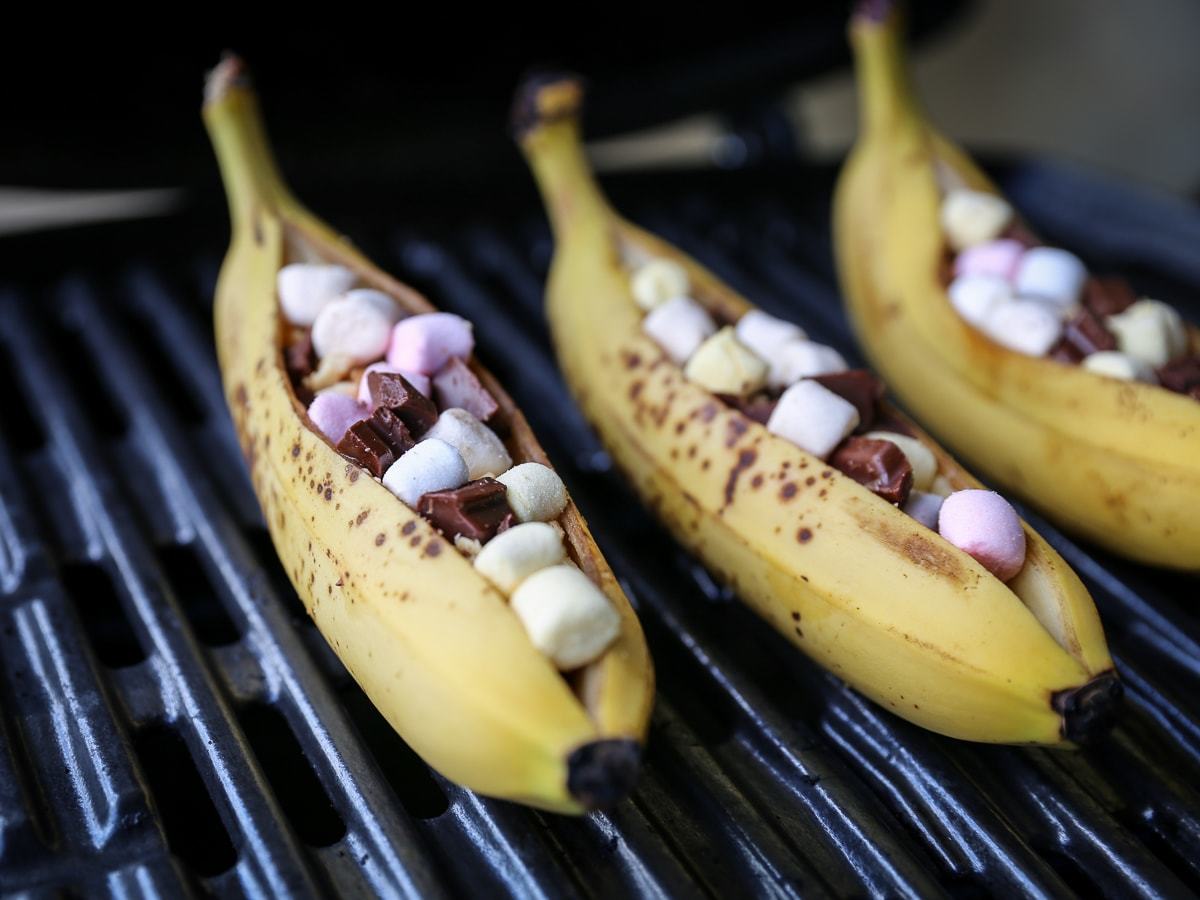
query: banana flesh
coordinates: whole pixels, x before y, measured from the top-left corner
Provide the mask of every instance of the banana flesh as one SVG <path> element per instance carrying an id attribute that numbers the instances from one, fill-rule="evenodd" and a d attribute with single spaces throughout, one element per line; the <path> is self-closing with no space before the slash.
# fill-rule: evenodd
<path id="1" fill-rule="evenodd" d="M 900 16 L 894 8 L 881 17 L 859 14 L 851 26 L 861 97 L 861 135 L 840 177 L 833 209 L 839 277 L 857 333 L 876 366 L 913 412 L 993 478 L 1069 530 L 1134 560 L 1184 570 L 1200 570 L 1200 403 L 1153 385 L 1102 377 L 1084 368 L 1008 351 L 965 323 L 954 311 L 937 274 L 945 247 L 938 218 L 941 189 L 952 185 L 995 193 L 996 189 L 970 160 L 928 125 L 913 94 L 903 56 Z M 1200 333 L 1191 329 L 1191 347 L 1200 350 Z"/>
<path id="2" fill-rule="evenodd" d="M 585 158 L 578 123 L 583 91 L 574 77 L 546 75 L 529 81 L 518 91 L 513 124 L 552 221 L 556 248 L 546 290 L 547 313 L 561 368 L 582 409 L 641 496 L 682 543 L 785 637 L 866 695 L 909 720 L 943 734 L 976 741 L 1062 745 L 1085 737 L 1111 713 L 1120 691 L 1092 600 L 1075 574 L 1027 525 L 1028 561 L 1009 589 L 968 556 L 850 479 L 722 403 L 690 381 L 641 330 L 641 312 L 630 290 L 629 263 L 662 258 L 684 267 L 695 298 L 720 321 L 735 321 L 750 304 L 685 255 L 619 217 L 603 197 Z M 941 476 L 957 489 L 979 485 L 923 435 L 937 457 Z"/>
<path id="3" fill-rule="evenodd" d="M 535 649 L 506 600 L 435 529 L 363 471 L 340 456 L 306 421 L 288 380 L 281 353 L 282 329 L 275 288 L 276 274 L 287 261 L 335 262 L 354 270 L 362 284 L 386 292 L 411 314 L 433 309 L 423 297 L 384 274 L 291 198 L 271 157 L 254 96 L 237 60 L 229 59 L 211 75 L 203 112 L 228 192 L 233 236 L 219 279 L 215 307 L 218 354 L 227 399 L 275 547 L 310 616 L 374 704 L 415 751 L 448 778 L 479 792 L 561 812 L 576 813 L 617 801 L 633 786 L 653 700 L 653 671 L 637 618 L 573 504 L 561 517 L 568 557 L 605 593 L 620 617 L 620 635 L 606 653 L 567 680 Z M 512 424 L 508 448 L 515 460 L 549 464 L 520 412 L 487 372 L 474 369 Z"/>

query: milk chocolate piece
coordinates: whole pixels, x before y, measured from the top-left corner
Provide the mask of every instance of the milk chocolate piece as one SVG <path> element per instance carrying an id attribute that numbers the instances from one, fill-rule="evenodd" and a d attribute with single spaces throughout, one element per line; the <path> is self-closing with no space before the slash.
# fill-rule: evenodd
<path id="1" fill-rule="evenodd" d="M 396 454 L 388 444 L 373 427 L 369 419 L 358 421 L 348 429 L 337 445 L 338 452 L 366 468 L 374 477 L 381 478 L 386 470 L 395 460 Z"/>
<path id="2" fill-rule="evenodd" d="M 911 465 L 899 447 L 891 441 L 851 436 L 835 449 L 829 460 L 834 467 L 889 502 L 899 505 L 905 503 L 912 488 L 913 476 Z"/>
<path id="3" fill-rule="evenodd" d="M 385 407 L 377 408 L 368 421 L 377 434 L 384 440 L 397 458 L 412 447 L 416 442 L 402 420 L 391 410 Z"/>
<path id="4" fill-rule="evenodd" d="M 855 429 L 856 433 L 863 433 L 871 429 L 876 417 L 878 404 L 882 399 L 885 389 L 881 380 L 872 373 L 864 369 L 856 369 L 846 371 L 815 376 L 812 379 L 854 405 L 859 415 L 860 425 Z"/>
<path id="5" fill-rule="evenodd" d="M 1104 325 L 1101 319 L 1089 309 L 1083 308 L 1065 324 L 1062 341 L 1079 351 L 1081 356 L 1086 356 L 1096 352 L 1117 350 L 1117 339 Z"/>
<path id="6" fill-rule="evenodd" d="M 452 540 L 458 535 L 483 543 L 515 524 L 515 516 L 507 503 L 505 485 L 490 477 L 483 477 L 456 489 L 430 492 L 419 498 L 417 511 Z"/>
<path id="7" fill-rule="evenodd" d="M 1183 394 L 1189 394 L 1196 399 L 1200 399 L 1200 355 L 1192 355 L 1175 360 L 1155 370 L 1161 385 L 1169 390 Z"/>
<path id="8" fill-rule="evenodd" d="M 305 406 L 310 404 L 314 396 L 313 392 L 305 386 L 304 379 L 313 372 L 317 364 L 317 359 L 312 343 L 310 330 L 304 330 L 301 336 L 286 347 L 284 353 L 285 366 L 298 399 Z"/>
<path id="9" fill-rule="evenodd" d="M 460 357 L 454 357 L 441 368 L 432 379 L 434 395 L 438 405 L 443 409 L 460 408 L 465 410 L 481 421 L 486 422 L 499 408 L 495 400 L 483 386 L 467 364 Z"/>
<path id="10" fill-rule="evenodd" d="M 1046 355 L 1051 359 L 1070 365 L 1075 365 L 1080 363 L 1085 356 L 1075 345 L 1071 343 L 1064 337 L 1059 339 Z"/>
<path id="11" fill-rule="evenodd" d="M 1085 283 L 1083 294 L 1083 306 L 1101 318 L 1122 312 L 1135 302 L 1136 296 L 1128 283 L 1124 279 L 1114 276 L 1099 278 L 1090 276 Z"/>
<path id="12" fill-rule="evenodd" d="M 436 423 L 438 416 L 437 408 L 431 400 L 421 393 L 399 373 L 375 371 L 367 375 L 371 409 L 386 408 L 392 410 L 414 436 L 419 437 Z"/>
<path id="13" fill-rule="evenodd" d="M 745 416 L 761 424 L 765 425 L 772 413 L 778 401 L 778 397 L 769 393 L 760 392 L 747 397 L 724 394 L 715 395 L 725 404 L 740 411 Z"/>

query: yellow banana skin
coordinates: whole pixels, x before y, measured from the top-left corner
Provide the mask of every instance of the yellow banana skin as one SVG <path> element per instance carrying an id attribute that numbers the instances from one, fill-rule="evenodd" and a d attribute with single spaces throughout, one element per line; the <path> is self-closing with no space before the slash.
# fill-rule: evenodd
<path id="1" fill-rule="evenodd" d="M 653 701 L 653 671 L 639 623 L 573 504 L 563 518 L 570 557 L 603 589 L 621 615 L 622 631 L 610 650 L 575 677 L 578 691 L 534 648 L 508 604 L 436 530 L 356 466 L 349 463 L 310 427 L 290 388 L 281 353 L 282 329 L 275 293 L 276 274 L 289 252 L 302 251 L 353 268 L 365 284 L 387 292 L 411 312 L 432 309 L 422 297 L 385 275 L 297 203 L 282 182 L 270 154 L 253 95 L 232 59 L 213 72 L 204 113 L 229 196 L 233 236 L 218 282 L 215 313 L 219 360 L 227 399 L 275 547 L 309 614 L 375 705 L 416 752 L 448 778 L 479 792 L 565 813 L 612 803 L 631 788 Z M 515 459 L 548 463 L 521 415 L 490 375 L 475 369 L 512 421 L 509 448 Z"/>
<path id="2" fill-rule="evenodd" d="M 689 383 L 641 331 L 641 315 L 632 298 L 621 255 L 629 251 L 674 259 L 688 270 L 693 295 L 726 318 L 735 318 L 750 304 L 673 247 L 622 220 L 603 198 L 584 156 L 577 118 L 582 99 L 580 84 L 569 76 L 543 76 L 529 81 L 518 94 L 513 123 L 552 220 L 556 246 L 545 297 L 559 363 L 582 409 L 643 499 L 686 546 L 784 636 L 869 697 L 914 723 L 947 735 L 976 741 L 1065 745 L 1101 724 L 1120 693 L 1096 611 L 1085 588 L 1063 560 L 1028 527 L 1029 561 L 1014 585 L 1023 600 L 965 554 L 861 486 Z M 939 450 L 940 471 L 960 488 L 977 484 Z"/>
<path id="3" fill-rule="evenodd" d="M 875 365 L 912 410 L 989 475 L 1067 529 L 1135 561 L 1200 572 L 1200 403 L 1156 386 L 1105 378 L 1078 367 L 1014 353 L 996 345 L 956 316 L 938 276 L 944 246 L 939 219 L 939 177 L 950 177 L 978 190 L 997 190 L 968 158 L 927 125 L 911 89 L 903 55 L 900 17 L 894 8 L 882 20 L 861 14 L 852 22 L 851 35 L 857 62 L 861 107 L 860 137 L 841 175 L 835 196 L 834 231 L 840 281 L 858 335 Z M 1200 349 L 1200 338 L 1193 328 L 1192 347 Z"/>

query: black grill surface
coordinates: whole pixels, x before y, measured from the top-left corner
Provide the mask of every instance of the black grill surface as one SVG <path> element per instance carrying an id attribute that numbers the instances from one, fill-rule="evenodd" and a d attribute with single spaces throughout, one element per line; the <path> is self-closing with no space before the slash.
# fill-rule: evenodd
<path id="1" fill-rule="evenodd" d="M 1080 753 L 967 745 L 924 732 L 872 705 L 806 660 L 719 587 L 641 510 L 572 404 L 555 368 L 539 303 L 552 243 L 525 185 L 517 200 L 485 199 L 497 212 L 459 221 L 406 195 L 312 204 L 361 242 L 380 264 L 476 322 L 481 354 L 526 411 L 638 608 L 656 661 L 660 690 L 642 780 L 633 797 L 608 813 L 566 819 L 475 796 L 434 775 L 385 724 L 317 634 L 284 576 L 259 515 L 221 396 L 212 343 L 210 304 L 226 228 L 215 207 L 164 222 L 5 242 L 0 263 L 0 890 L 27 896 L 607 896 L 1192 896 L 1200 887 L 1200 582 L 1123 563 L 1072 540 L 1025 512 L 1085 579 L 1101 610 L 1129 701 L 1112 735 Z M 613 180 L 614 197 L 633 217 L 691 252 L 768 310 L 788 316 L 858 360 L 834 284 L 827 227 L 831 171 L 793 168 L 782 172 L 669 175 Z M 1045 234 L 1200 318 L 1200 214 L 1060 169 L 1027 165 L 1000 170 L 1004 184 Z"/>

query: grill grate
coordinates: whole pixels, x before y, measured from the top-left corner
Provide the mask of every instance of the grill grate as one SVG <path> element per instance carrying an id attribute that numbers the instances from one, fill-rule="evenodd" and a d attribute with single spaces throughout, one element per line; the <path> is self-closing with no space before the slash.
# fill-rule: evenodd
<path id="1" fill-rule="evenodd" d="M 38 896 L 325 895 L 514 896 L 1130 895 L 1187 896 L 1200 889 L 1200 637 L 1196 581 L 1127 565 L 1074 543 L 1030 516 L 1087 582 L 1101 608 L 1130 702 L 1114 735 L 1084 753 L 970 746 L 925 733 L 872 706 L 803 658 L 720 588 L 643 514 L 575 409 L 556 374 L 539 305 L 550 237 L 533 210 L 525 217 L 397 234 L 367 251 L 443 305 L 479 322 L 480 353 L 525 410 L 641 612 L 661 683 L 643 779 L 633 798 L 609 813 L 568 820 L 473 796 L 431 773 L 375 713 L 307 619 L 272 552 L 229 425 L 213 357 L 209 305 L 219 254 L 215 221 L 155 227 L 161 253 L 144 250 L 145 229 L 109 229 L 112 248 L 144 247 L 128 259 L 93 249 L 71 257 L 81 273 L 24 278 L 0 291 L 0 571 L 0 891 Z M 747 173 L 626 179 L 614 193 L 635 218 L 691 252 L 769 310 L 794 317 L 816 336 L 858 360 L 833 285 L 827 224 L 830 172 L 795 170 L 767 179 Z M 1001 173 L 1020 204 L 1049 235 L 1121 267 L 1181 307 L 1200 287 L 1193 255 L 1200 216 L 1043 166 Z M 1166 220 L 1176 243 L 1143 246 L 1142 222 Z M 208 253 L 192 258 L 189 227 L 207 235 Z M 381 226 L 356 226 L 355 235 L 385 234 Z"/>

